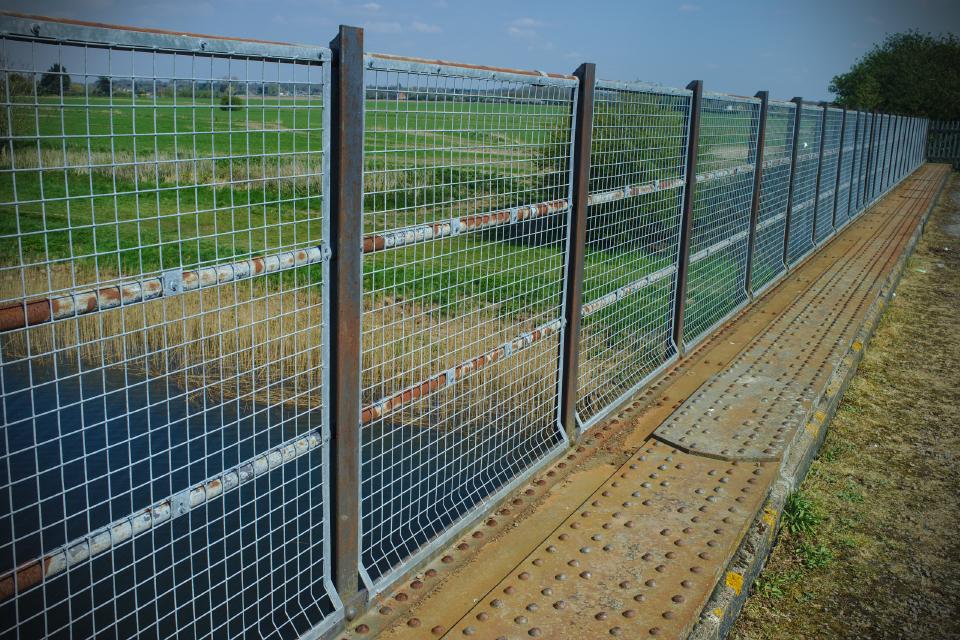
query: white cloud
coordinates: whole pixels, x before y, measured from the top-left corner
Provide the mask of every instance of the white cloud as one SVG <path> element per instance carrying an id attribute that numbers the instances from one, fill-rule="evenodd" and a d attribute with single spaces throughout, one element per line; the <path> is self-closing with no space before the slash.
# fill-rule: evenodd
<path id="1" fill-rule="evenodd" d="M 367 11 L 372 12 L 378 12 L 383 6 L 376 2 L 369 2 L 362 5 L 361 4 L 361 8 Z"/>
<path id="2" fill-rule="evenodd" d="M 444 9 L 449 7 L 449 3 L 445 0 L 435 0 L 432 4 L 433 6 L 437 8 Z"/>
<path id="3" fill-rule="evenodd" d="M 364 29 L 373 33 L 380 33 L 384 34 L 395 33 L 400 33 L 403 29 L 399 22 L 387 21 L 376 21 L 372 22 L 367 22 L 363 25 Z"/>
<path id="4" fill-rule="evenodd" d="M 414 21 L 411 26 L 414 31 L 422 33 L 439 33 L 443 30 L 439 25 L 426 23 L 418 21 Z"/>
<path id="5" fill-rule="evenodd" d="M 678 7 L 681 12 L 687 12 L 687 13 L 700 11 L 702 8 L 700 5 L 688 3 L 683 3 Z"/>
<path id="6" fill-rule="evenodd" d="M 527 17 L 523 17 L 513 20 L 507 27 L 507 32 L 510 36 L 520 38 L 535 38 L 538 34 L 536 28 L 543 26 L 543 22 Z"/>

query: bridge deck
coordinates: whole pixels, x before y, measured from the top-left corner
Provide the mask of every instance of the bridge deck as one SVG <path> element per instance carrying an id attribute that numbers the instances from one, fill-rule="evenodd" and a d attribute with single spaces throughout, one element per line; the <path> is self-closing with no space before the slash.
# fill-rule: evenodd
<path id="1" fill-rule="evenodd" d="M 414 638 L 431 637 L 525 638 L 682 637 L 689 633 L 762 505 L 795 438 L 809 425 L 833 373 L 853 345 L 870 309 L 950 171 L 945 165 L 925 165 L 811 258 L 651 386 L 624 412 L 592 430 L 580 449 L 548 470 L 433 564 L 387 595 L 366 616 L 351 623 L 346 637 Z"/>

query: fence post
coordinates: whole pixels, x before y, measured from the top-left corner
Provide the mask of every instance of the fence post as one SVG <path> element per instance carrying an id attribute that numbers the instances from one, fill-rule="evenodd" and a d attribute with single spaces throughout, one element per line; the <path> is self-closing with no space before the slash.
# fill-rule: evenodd
<path id="1" fill-rule="evenodd" d="M 820 201 L 820 190 L 823 166 L 824 148 L 825 147 L 824 140 L 825 137 L 829 103 L 825 102 L 819 102 L 822 108 L 821 123 L 821 129 L 818 160 L 818 165 L 815 186 L 815 190 L 813 214 L 813 220 L 811 236 L 811 241 L 816 247 L 817 224 L 818 212 Z"/>
<path id="2" fill-rule="evenodd" d="M 680 247 L 676 280 L 676 293 L 673 320 L 673 338 L 678 354 L 682 356 L 684 352 L 683 340 L 684 322 L 684 313 L 690 252 L 693 210 L 696 188 L 697 160 L 699 140 L 701 107 L 703 90 L 703 80 L 694 80 L 687 85 L 687 89 L 692 91 L 690 114 L 688 126 L 685 186 L 680 231 Z"/>
<path id="3" fill-rule="evenodd" d="M 787 206 L 785 217 L 785 227 L 783 245 L 783 259 L 786 272 L 790 269 L 788 250 L 789 246 L 790 232 L 790 226 L 792 217 L 793 203 L 798 156 L 798 145 L 800 132 L 803 98 L 801 97 L 794 97 L 791 101 L 796 104 L 793 135 L 790 174 L 788 186 Z"/>
<path id="4" fill-rule="evenodd" d="M 866 151 L 866 161 L 864 177 L 864 183 L 862 187 L 863 193 L 863 209 L 870 203 L 870 197 L 872 178 L 871 173 L 873 169 L 873 157 L 874 147 L 873 142 L 874 136 L 873 136 L 876 124 L 876 111 L 871 111 L 870 125 L 869 130 L 865 132 L 867 142 Z"/>
<path id="5" fill-rule="evenodd" d="M 860 110 L 855 111 L 856 116 L 853 128 L 853 141 L 851 169 L 849 180 L 846 220 L 848 222 L 853 218 L 855 211 L 855 204 L 854 197 L 856 181 L 854 174 L 855 169 L 859 175 L 859 165 L 862 161 L 860 154 L 860 147 L 858 137 Z M 844 118 L 845 122 L 847 112 L 845 107 Z"/>
<path id="6" fill-rule="evenodd" d="M 844 158 L 844 140 L 847 116 L 847 110 L 845 105 L 842 110 L 842 118 L 840 136 L 839 140 L 838 153 L 836 177 L 833 194 L 832 226 L 835 231 L 837 227 L 837 222 L 836 218 L 837 212 L 837 207 L 839 199 L 839 189 Z"/>
<path id="7" fill-rule="evenodd" d="M 753 299 L 752 280 L 752 274 L 760 201 L 764 157 L 765 137 L 769 103 L 769 91 L 760 91 L 755 94 L 761 100 L 754 158 L 755 163 L 753 193 L 751 204 L 745 278 L 745 289 L 749 297 Z"/>
<path id="8" fill-rule="evenodd" d="M 330 358 L 331 437 L 330 458 L 332 485 L 332 576 L 348 620 L 358 615 L 366 596 L 359 584 L 360 558 L 360 334 L 362 307 L 362 198 L 364 90 L 363 69 L 363 29 L 340 25 L 338 36 L 329 44 L 333 54 L 331 93 L 330 187 L 331 245 L 330 320 L 332 324 Z"/>
<path id="9" fill-rule="evenodd" d="M 578 395 L 578 379 L 584 270 L 584 257 L 586 245 L 586 225 L 588 213 L 589 184 L 595 81 L 595 63 L 583 63 L 574 73 L 579 80 L 575 121 L 572 176 L 572 198 L 568 237 L 565 283 L 563 350 L 563 362 L 560 392 L 560 420 L 570 442 L 576 442 L 578 435 L 576 404 Z"/>

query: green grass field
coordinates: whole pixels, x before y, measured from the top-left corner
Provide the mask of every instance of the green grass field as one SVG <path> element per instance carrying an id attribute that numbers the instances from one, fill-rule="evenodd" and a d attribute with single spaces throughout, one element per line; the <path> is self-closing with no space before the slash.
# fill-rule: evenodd
<path id="1" fill-rule="evenodd" d="M 112 98 L 69 96 L 40 98 L 40 106 L 25 104 L 11 108 L 13 146 L 0 157 L 0 259 L 6 265 L 35 265 L 36 295 L 43 292 L 45 278 L 40 278 L 48 260 L 75 263 L 81 287 L 99 271 L 102 277 L 133 277 L 170 268 L 222 261 L 320 242 L 322 229 L 323 106 L 321 97 L 247 99 L 239 108 L 225 109 L 213 98 L 194 101 L 183 98 Z M 570 113 L 556 104 L 368 100 L 366 107 L 364 229 L 366 233 L 567 196 Z M 366 290 L 425 300 L 444 309 L 460 309 L 457 298 L 523 312 L 557 306 L 562 288 L 559 278 L 563 257 L 560 215 L 548 222 L 512 232 L 487 232 L 368 257 L 365 261 Z M 598 113 L 596 154 L 619 182 L 632 183 L 677 176 L 677 166 L 663 159 L 682 156 L 684 118 L 678 111 L 640 104 L 636 112 L 658 120 L 650 132 L 629 129 L 631 112 Z M 669 263 L 661 248 L 634 242 L 594 243 L 587 249 L 586 278 L 601 283 L 590 290 L 598 297 Z M 739 131 L 725 125 L 723 113 L 708 113 L 704 122 L 709 143 L 702 147 L 715 166 L 742 162 L 746 150 L 735 145 Z M 667 224 L 673 213 L 652 211 L 642 219 L 609 206 L 597 211 L 601 223 L 620 228 Z"/>

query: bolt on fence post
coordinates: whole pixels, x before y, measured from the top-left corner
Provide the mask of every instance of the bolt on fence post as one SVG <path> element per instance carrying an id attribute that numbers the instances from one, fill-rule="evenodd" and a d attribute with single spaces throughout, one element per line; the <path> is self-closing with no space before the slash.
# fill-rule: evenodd
<path id="1" fill-rule="evenodd" d="M 680 232 L 680 242 L 675 292 L 675 299 L 673 319 L 673 339 L 678 353 L 681 357 L 684 352 L 683 340 L 684 322 L 684 313 L 690 252 L 693 210 L 697 179 L 697 161 L 700 127 L 700 120 L 703 86 L 703 80 L 694 80 L 686 86 L 692 92 L 690 114 L 688 125 L 685 185 Z"/>
<path id="2" fill-rule="evenodd" d="M 764 156 L 765 138 L 769 104 L 769 91 L 760 91 L 755 94 L 761 100 L 754 158 L 755 163 L 753 193 L 751 204 L 745 278 L 745 288 L 749 298 L 753 299 L 752 280 L 752 274 L 760 201 Z"/>
<path id="3" fill-rule="evenodd" d="M 818 209 L 820 202 L 820 188 L 821 184 L 825 144 L 824 139 L 826 130 L 829 102 L 819 102 L 822 109 L 819 150 L 818 155 L 818 165 L 815 185 L 815 189 L 811 241 L 815 247 L 816 244 Z"/>
<path id="4" fill-rule="evenodd" d="M 576 107 L 572 175 L 572 199 L 569 225 L 565 274 L 564 329 L 562 345 L 563 353 L 562 378 L 560 382 L 560 421 L 571 444 L 576 442 L 578 435 L 576 407 L 578 392 L 578 378 L 585 247 L 588 206 L 595 82 L 595 63 L 584 63 L 574 72 L 579 81 Z"/>
<path id="5" fill-rule="evenodd" d="M 839 199 L 839 189 L 842 170 L 842 166 L 844 159 L 843 151 L 844 149 L 844 140 L 847 116 L 847 109 L 843 106 L 838 150 L 837 167 L 833 196 L 832 227 L 836 231 L 836 223 L 837 207 Z"/>
<path id="6" fill-rule="evenodd" d="M 338 36 L 329 44 L 333 53 L 331 90 L 330 199 L 332 249 L 329 317 L 332 324 L 331 341 L 331 444 L 330 453 L 332 488 L 332 577 L 348 619 L 355 617 L 361 609 L 365 595 L 359 584 L 360 558 L 360 334 L 362 307 L 362 226 L 364 113 L 365 99 L 363 65 L 363 29 L 340 25 Z"/>
<path id="7" fill-rule="evenodd" d="M 796 104 L 794 124 L 790 171 L 787 196 L 787 205 L 785 217 L 785 221 L 783 247 L 783 259 L 786 272 L 790 270 L 789 257 L 788 251 L 790 236 L 790 228 L 792 217 L 798 158 L 798 145 L 800 132 L 803 100 L 803 97 L 794 97 L 791 101 Z"/>

